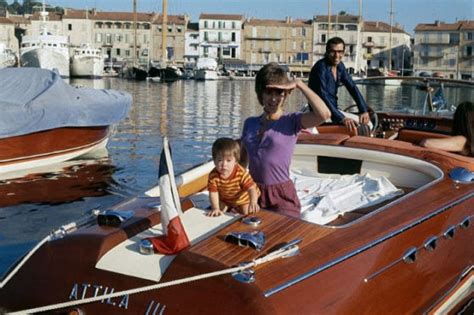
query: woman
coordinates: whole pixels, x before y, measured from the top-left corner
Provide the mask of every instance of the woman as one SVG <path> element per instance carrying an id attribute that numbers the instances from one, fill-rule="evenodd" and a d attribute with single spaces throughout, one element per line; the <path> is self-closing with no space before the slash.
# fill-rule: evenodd
<path id="1" fill-rule="evenodd" d="M 429 148 L 434 148 L 457 153 L 468 156 L 474 156 L 474 144 L 473 140 L 474 128 L 474 103 L 470 102 L 463 102 L 457 106 L 453 119 L 452 136 L 447 138 L 435 138 L 425 139 L 421 141 L 420 145 Z"/>

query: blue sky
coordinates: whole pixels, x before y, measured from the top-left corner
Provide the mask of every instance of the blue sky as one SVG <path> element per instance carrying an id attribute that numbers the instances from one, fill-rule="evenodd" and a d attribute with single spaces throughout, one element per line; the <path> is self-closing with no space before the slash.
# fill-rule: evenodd
<path id="1" fill-rule="evenodd" d="M 255 17 L 267 19 L 282 19 L 286 16 L 297 18 L 309 19 L 314 15 L 325 15 L 328 11 L 328 0 L 168 0 L 168 14 L 188 14 L 192 20 L 197 22 L 200 13 L 216 13 L 241 14 L 247 17 Z M 460 20 L 474 20 L 474 0 L 393 0 L 394 21 L 403 25 L 408 33 L 413 34 L 414 27 L 419 23 L 430 23 L 439 20 L 450 23 Z M 132 0 L 46 0 L 48 4 L 79 8 L 97 8 L 104 11 L 132 11 Z M 372 21 L 383 21 L 390 23 L 390 0 L 362 0 L 362 10 L 364 19 Z M 332 0 L 332 13 L 343 11 L 357 15 L 359 11 L 359 0 Z M 161 12 L 162 0 L 137 0 L 138 11 L 150 11 Z"/>

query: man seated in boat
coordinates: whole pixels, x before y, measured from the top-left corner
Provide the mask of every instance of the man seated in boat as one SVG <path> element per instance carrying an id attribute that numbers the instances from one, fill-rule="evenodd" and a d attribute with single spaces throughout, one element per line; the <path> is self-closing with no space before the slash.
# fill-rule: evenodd
<path id="1" fill-rule="evenodd" d="M 240 154 L 240 145 L 236 140 L 229 138 L 219 138 L 214 143 L 212 149 L 212 155 L 215 167 L 210 173 L 208 183 L 209 196 L 211 207 L 211 211 L 207 214 L 210 216 L 218 216 L 231 209 L 235 209 L 242 214 L 249 214 L 258 212 L 260 208 L 258 204 L 259 192 L 256 184 L 246 169 L 239 164 Z"/>
<path id="2" fill-rule="evenodd" d="M 433 138 L 425 139 L 420 142 L 421 146 L 430 148 L 434 148 L 457 153 L 468 156 L 474 156 L 474 143 L 473 139 L 474 131 L 474 103 L 470 102 L 463 102 L 457 107 L 453 117 L 452 136 L 447 138 Z"/>
<path id="3" fill-rule="evenodd" d="M 326 44 L 326 50 L 325 57 L 317 62 L 311 69 L 308 85 L 315 93 L 319 95 L 331 111 L 331 122 L 343 124 L 348 128 L 350 132 L 354 132 L 358 123 L 369 124 L 368 106 L 356 85 L 347 71 L 342 61 L 345 50 L 345 44 L 342 38 L 336 37 L 332 37 Z M 339 110 L 337 100 L 337 93 L 339 85 L 344 85 L 347 89 L 356 103 L 359 110 L 359 116 L 351 114 L 345 113 Z"/>

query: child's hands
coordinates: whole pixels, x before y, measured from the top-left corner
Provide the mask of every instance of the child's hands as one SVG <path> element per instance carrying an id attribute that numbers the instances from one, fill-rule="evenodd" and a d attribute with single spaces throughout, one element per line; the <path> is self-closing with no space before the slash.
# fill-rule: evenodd
<path id="1" fill-rule="evenodd" d="M 216 217 L 222 215 L 224 212 L 222 210 L 218 209 L 213 209 L 215 210 L 210 210 L 207 214 L 207 216 L 214 217 Z"/>
<path id="2" fill-rule="evenodd" d="M 260 208 L 257 202 L 251 202 L 249 205 L 248 210 L 248 214 L 252 214 L 257 213 L 260 209 Z"/>
<path id="3" fill-rule="evenodd" d="M 298 87 L 298 85 L 302 83 L 301 79 L 297 78 L 294 78 L 285 84 L 271 84 L 266 86 L 266 88 L 271 89 L 276 89 L 285 90 L 289 92 L 294 89 Z"/>

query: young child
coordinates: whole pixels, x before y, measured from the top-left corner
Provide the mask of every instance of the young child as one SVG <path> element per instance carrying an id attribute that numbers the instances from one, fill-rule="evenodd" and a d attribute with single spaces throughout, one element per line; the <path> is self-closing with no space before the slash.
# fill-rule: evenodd
<path id="1" fill-rule="evenodd" d="M 249 170 L 261 193 L 259 204 L 261 208 L 277 211 L 295 217 L 300 217 L 300 203 L 293 183 L 290 178 L 289 172 L 290 164 L 297 138 L 298 133 L 303 129 L 314 127 L 329 119 L 331 113 L 323 101 L 305 84 L 300 80 L 289 80 L 286 71 L 276 63 L 269 63 L 263 67 L 256 76 L 255 89 L 258 99 L 263 108 L 263 115 L 247 118 L 244 124 L 241 140 L 242 144 L 242 149 L 248 153 L 249 165 Z M 307 99 L 313 111 L 304 113 L 299 112 L 286 114 L 283 107 L 288 96 L 293 89 L 299 89 Z"/>
<path id="2" fill-rule="evenodd" d="M 250 175 L 247 170 L 238 163 L 240 158 L 240 146 L 238 142 L 229 138 L 219 138 L 214 143 L 212 149 L 212 155 L 215 167 L 210 173 L 208 183 L 209 196 L 211 205 L 211 211 L 207 214 L 210 216 L 218 216 L 230 209 L 234 209 L 243 214 L 255 213 L 259 211 L 258 200 L 259 195 L 257 186 Z"/>

